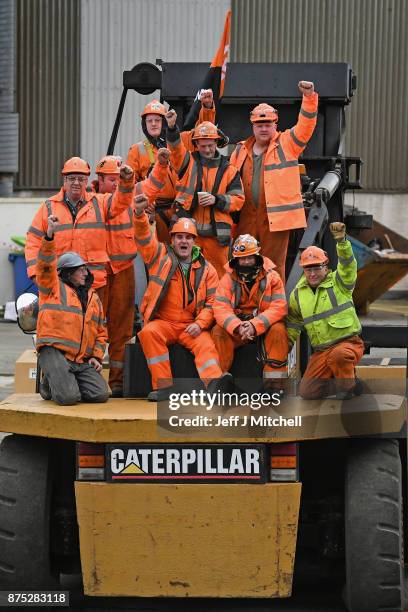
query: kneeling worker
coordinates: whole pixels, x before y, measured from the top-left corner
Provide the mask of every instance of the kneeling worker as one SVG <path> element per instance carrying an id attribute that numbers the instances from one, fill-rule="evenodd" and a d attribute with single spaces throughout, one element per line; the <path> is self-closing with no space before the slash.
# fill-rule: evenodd
<path id="1" fill-rule="evenodd" d="M 288 332 L 291 345 L 295 342 L 304 327 L 314 350 L 300 384 L 299 393 L 305 399 L 318 399 L 330 394 L 329 380 L 335 378 L 337 399 L 348 399 L 362 392 L 361 382 L 355 377 L 355 366 L 363 355 L 364 345 L 360 336 L 361 326 L 355 310 L 352 295 L 357 276 L 357 263 L 353 254 L 351 243 L 346 238 L 345 224 L 338 222 L 330 223 L 330 230 L 337 244 L 338 265 L 336 271 L 329 270 L 327 253 L 314 245 L 303 250 L 300 260 L 304 273 L 291 294 L 290 299 L 288 322 Z"/>
<path id="2" fill-rule="evenodd" d="M 57 259 L 54 241 L 54 234 L 59 225 L 57 217 L 49 215 L 47 233 L 42 239 L 37 261 L 37 280 L 39 291 L 39 311 L 36 347 L 39 353 L 39 365 L 44 375 L 40 388 L 42 399 L 51 399 L 61 405 L 73 405 L 80 401 L 91 402 L 106 402 L 109 394 L 107 385 L 101 374 L 103 358 L 107 339 L 102 304 L 96 292 L 90 288 L 93 282 L 93 276 L 89 271 L 84 261 L 76 252 L 66 252 Z"/>
<path id="3" fill-rule="evenodd" d="M 219 357 L 208 330 L 213 322 L 213 313 L 212 306 L 218 281 L 217 273 L 212 265 L 205 260 L 195 242 L 197 232 L 195 223 L 192 219 L 184 218 L 179 219 L 170 230 L 171 245 L 159 243 L 156 234 L 150 225 L 145 209 L 149 203 L 145 195 L 140 195 L 135 198 L 135 235 L 139 251 L 147 267 L 149 274 L 149 281 L 141 307 L 141 313 L 144 319 L 144 327 L 138 335 L 152 378 L 153 391 L 148 396 L 149 401 L 158 401 L 168 398 L 173 383 L 168 350 L 168 346 L 175 343 L 182 345 L 193 353 L 199 377 L 206 383 L 211 379 L 207 387 L 212 393 L 222 389 L 222 385 L 232 377 L 228 374 L 223 375 L 219 362 Z"/>
<path id="4" fill-rule="evenodd" d="M 258 338 L 260 350 L 260 358 L 264 365 L 263 377 L 265 389 L 281 390 L 282 386 L 282 379 L 287 377 L 288 338 L 284 319 L 287 314 L 287 304 L 282 280 L 276 270 L 275 264 L 269 259 L 260 255 L 260 246 L 256 239 L 248 234 L 241 235 L 235 240 L 232 251 L 232 258 L 226 267 L 227 273 L 222 277 L 217 290 L 213 308 L 217 324 L 212 331 L 212 336 L 220 358 L 221 368 L 227 372 L 232 365 L 235 348 L 253 341 Z"/>

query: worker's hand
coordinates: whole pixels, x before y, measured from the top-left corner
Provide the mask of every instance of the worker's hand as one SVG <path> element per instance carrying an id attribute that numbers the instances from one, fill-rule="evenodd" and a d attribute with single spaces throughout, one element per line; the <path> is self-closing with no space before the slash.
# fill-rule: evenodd
<path id="1" fill-rule="evenodd" d="M 256 331 L 254 326 L 250 321 L 246 321 L 242 323 L 243 333 L 247 340 L 250 341 L 254 340 L 254 339 L 256 335 Z"/>
<path id="2" fill-rule="evenodd" d="M 301 81 L 298 83 L 298 87 L 301 94 L 307 96 L 305 97 L 311 96 L 314 92 L 314 83 L 312 82 L 305 81 Z"/>
<path id="3" fill-rule="evenodd" d="M 346 227 L 344 223 L 340 222 L 334 222 L 330 224 L 330 231 L 333 237 L 336 241 L 342 241 L 345 239 L 346 233 Z"/>
<path id="4" fill-rule="evenodd" d="M 165 166 L 167 166 L 170 159 L 170 151 L 166 148 L 164 147 L 159 149 L 157 155 L 157 159 L 160 165 Z"/>
<path id="5" fill-rule="evenodd" d="M 195 338 L 199 336 L 201 332 L 202 331 L 200 326 L 196 323 L 191 323 L 186 327 L 184 331 L 189 334 L 192 338 Z"/>
<path id="6" fill-rule="evenodd" d="M 199 200 L 199 204 L 204 207 L 214 205 L 216 200 L 215 196 L 211 194 L 207 193 L 198 196 Z"/>
<path id="7" fill-rule="evenodd" d="M 173 108 L 166 113 L 165 117 L 169 128 L 172 129 L 175 127 L 177 118 L 177 114 L 175 110 Z"/>
<path id="8" fill-rule="evenodd" d="M 124 180 L 130 180 L 133 176 L 134 173 L 132 168 L 128 165 L 125 164 L 120 167 L 120 178 Z"/>
<path id="9" fill-rule="evenodd" d="M 92 357 L 91 357 L 88 362 L 98 373 L 102 371 L 102 365 L 96 358 Z"/>
<path id="10" fill-rule="evenodd" d="M 146 210 L 149 205 L 149 201 L 145 194 L 140 194 L 136 196 L 133 199 L 136 216 L 141 216 L 144 211 Z"/>
<path id="11" fill-rule="evenodd" d="M 202 90 L 200 96 L 200 100 L 203 106 L 209 109 L 212 108 L 213 104 L 213 93 L 212 89 L 205 89 L 207 90 Z"/>
<path id="12" fill-rule="evenodd" d="M 58 218 L 54 215 L 49 215 L 48 218 L 48 223 L 47 234 L 48 238 L 53 238 L 55 232 L 57 227 L 59 226 L 59 222 Z"/>

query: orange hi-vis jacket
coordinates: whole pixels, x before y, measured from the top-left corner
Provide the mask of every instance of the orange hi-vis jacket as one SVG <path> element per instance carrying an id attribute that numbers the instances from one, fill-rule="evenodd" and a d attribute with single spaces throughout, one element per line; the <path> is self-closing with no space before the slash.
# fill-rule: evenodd
<path id="1" fill-rule="evenodd" d="M 73 251 L 79 254 L 87 263 L 95 279 L 93 287 L 98 288 L 106 285 L 106 266 L 108 261 L 106 224 L 111 218 L 123 213 L 128 214 L 127 209 L 132 205 L 134 190 L 134 177 L 128 180 L 121 179 L 118 187 L 114 194 L 107 194 L 85 193 L 85 204 L 79 209 L 74 221 L 70 210 L 64 199 L 65 192 L 62 187 L 60 192 L 50 198 L 40 206 L 28 230 L 25 251 L 28 276 L 36 275 L 37 256 L 40 246 L 42 237 L 46 234 L 48 225 L 48 217 L 51 213 L 58 218 L 60 225 L 56 228 L 55 239 L 57 257 L 67 251 Z M 163 180 L 167 172 L 167 168 L 157 164 L 148 179 L 139 185 L 141 191 L 150 196 L 159 191 L 163 185 Z M 121 254 L 121 244 L 115 244 Z"/>
<path id="2" fill-rule="evenodd" d="M 136 181 L 140 181 L 146 179 L 155 162 L 157 161 L 157 154 L 158 150 L 146 137 L 146 139 L 130 146 L 126 163 L 135 171 Z M 163 189 L 157 195 L 158 199 L 168 200 L 169 203 L 174 201 L 176 194 L 177 173 L 169 166 Z M 202 105 L 197 123 L 198 124 L 206 120 L 214 123 L 216 113 L 214 105 L 209 109 Z M 181 137 L 187 150 L 194 151 L 194 146 L 192 140 L 192 131 L 186 131 L 181 133 Z M 149 198 L 152 201 L 156 198 Z"/>
<path id="3" fill-rule="evenodd" d="M 102 304 L 96 292 L 92 289 L 88 289 L 88 303 L 84 313 L 80 301 L 74 289 L 62 281 L 57 275 L 57 258 L 55 246 L 55 240 L 47 240 L 44 236 L 38 253 L 37 272 L 37 280 L 39 291 L 39 312 L 37 330 L 36 348 L 39 349 L 44 346 L 51 346 L 61 351 L 68 360 L 81 363 L 93 357 L 101 362 L 104 355 L 107 339 L 107 333 L 104 318 Z"/>
<path id="4" fill-rule="evenodd" d="M 296 125 L 290 129 L 276 133 L 264 155 L 264 182 L 263 186 L 270 232 L 281 231 L 306 227 L 306 220 L 301 193 L 301 188 L 298 164 L 298 158 L 306 146 L 312 135 L 317 121 L 318 94 L 314 92 L 311 96 L 303 96 L 302 104 Z M 236 148 L 232 154 L 230 161 L 240 172 L 243 177 L 243 167 L 248 157 L 252 155 L 252 147 L 255 140 L 253 136 L 248 139 L 237 144 Z M 250 194 L 252 177 L 248 177 L 248 184 L 244 185 L 244 189 Z"/>
<path id="5" fill-rule="evenodd" d="M 226 265 L 227 272 L 221 279 L 217 290 L 213 307 L 216 322 L 233 336 L 234 331 L 243 321 L 236 315 L 243 314 L 254 314 L 254 318 L 250 319 L 258 335 L 264 334 L 274 323 L 284 320 L 288 311 L 287 303 L 283 284 L 279 275 L 275 270 L 275 265 L 268 257 L 263 257 L 263 267 L 259 273 L 250 291 L 242 280 L 240 280 L 235 270 Z"/>
<path id="6" fill-rule="evenodd" d="M 213 266 L 200 255 L 191 265 L 189 278 L 187 282 L 177 257 L 169 245 L 158 242 L 154 228 L 149 224 L 147 216 L 144 212 L 141 216 L 134 216 L 135 236 L 139 251 L 146 265 L 149 275 L 149 282 L 141 306 L 141 312 L 145 324 L 156 318 L 178 321 L 195 322 L 204 330 L 210 328 L 214 320 L 212 308 L 218 280 L 218 276 Z M 179 298 L 178 306 L 174 301 Z"/>
<path id="7" fill-rule="evenodd" d="M 182 209 L 181 213 L 185 216 L 185 211 L 196 220 L 198 235 L 205 237 L 215 237 L 221 245 L 225 246 L 229 244 L 231 235 L 232 219 L 230 213 L 241 209 L 244 203 L 244 195 L 239 172 L 230 164 L 226 158 L 217 152 L 215 157 L 211 159 L 203 158 L 198 152 L 190 153 L 182 143 L 178 129 L 167 130 L 167 139 L 169 148 L 171 152 L 171 163 L 178 173 L 176 201 Z M 198 191 L 205 191 L 215 196 L 216 200 L 214 205 L 205 207 L 198 205 Z"/>

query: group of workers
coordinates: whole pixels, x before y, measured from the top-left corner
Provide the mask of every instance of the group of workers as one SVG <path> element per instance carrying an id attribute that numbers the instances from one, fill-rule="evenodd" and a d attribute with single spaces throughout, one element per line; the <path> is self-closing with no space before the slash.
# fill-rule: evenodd
<path id="1" fill-rule="evenodd" d="M 40 206 L 27 233 L 26 254 L 28 273 L 39 289 L 39 312 L 37 328 L 37 347 L 43 376 L 40 387 L 41 396 L 67 406 L 79 401 L 102 402 L 109 398 L 109 390 L 100 372 L 107 343 L 109 355 L 109 382 L 112 397 L 122 397 L 125 343 L 132 337 L 135 289 L 133 262 L 137 252 L 145 264 L 148 282 L 140 309 L 144 324 L 138 335 L 151 375 L 153 391 L 148 396 L 153 402 L 169 397 L 173 384 L 168 346 L 177 342 L 193 353 L 198 374 L 207 388 L 214 391 L 227 389 L 231 383 L 231 369 L 235 348 L 256 341 L 263 361 L 263 383 L 265 391 L 282 391 L 287 373 L 287 355 L 302 330 L 306 330 L 314 351 L 300 385 L 301 396 L 312 400 L 334 392 L 330 384 L 334 379 L 336 396 L 345 400 L 362 391 L 354 369 L 363 353 L 360 325 L 353 304 L 352 295 L 358 268 L 343 223 L 331 223 L 330 230 L 337 243 L 338 265 L 335 272 L 329 270 L 327 254 L 316 245 L 306 248 L 299 259 L 304 273 L 287 302 L 285 294 L 285 266 L 290 230 L 306 227 L 298 164 L 298 159 L 312 135 L 317 120 L 318 98 L 312 82 L 300 81 L 302 104 L 296 126 L 281 132 L 277 131 L 278 113 L 270 104 L 261 103 L 249 113 L 254 135 L 237 145 L 229 160 L 217 150 L 229 141 L 215 125 L 215 111 L 211 89 L 201 92 L 201 112 L 194 130 L 179 133 L 176 113 L 154 99 L 141 114 L 144 139 L 131 147 L 125 165 L 115 156 L 105 156 L 96 166 L 97 179 L 88 187 L 90 164 L 76 156 L 66 161 L 62 170 L 63 187 Z"/>

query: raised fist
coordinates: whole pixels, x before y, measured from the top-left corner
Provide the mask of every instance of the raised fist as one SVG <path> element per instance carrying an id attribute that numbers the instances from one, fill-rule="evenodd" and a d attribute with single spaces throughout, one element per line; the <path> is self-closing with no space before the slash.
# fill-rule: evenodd
<path id="1" fill-rule="evenodd" d="M 169 128 L 172 129 L 175 127 L 177 118 L 177 114 L 175 110 L 173 108 L 166 113 L 165 117 Z"/>
<path id="2" fill-rule="evenodd" d="M 329 227 L 331 234 L 336 241 L 341 241 L 345 239 L 346 233 L 346 227 L 344 223 L 340 222 L 332 222 Z"/>
<path id="3" fill-rule="evenodd" d="M 310 96 L 313 94 L 314 90 L 314 83 L 312 82 L 305 81 L 301 81 L 298 83 L 298 87 L 301 94 L 306 96 Z"/>
<path id="4" fill-rule="evenodd" d="M 128 165 L 122 165 L 120 168 L 120 178 L 126 180 L 128 180 L 132 178 L 133 174 L 133 169 Z"/>
<path id="5" fill-rule="evenodd" d="M 140 194 L 136 196 L 135 196 L 133 200 L 136 215 L 139 216 L 144 212 L 147 207 L 149 203 L 148 199 L 145 194 Z"/>
<path id="6" fill-rule="evenodd" d="M 166 148 L 160 148 L 158 151 L 157 155 L 157 159 L 160 165 L 165 166 L 167 166 L 170 158 L 170 151 Z"/>
<path id="7" fill-rule="evenodd" d="M 59 226 L 59 222 L 58 218 L 54 215 L 50 215 L 48 216 L 48 220 L 47 237 L 52 238 L 55 232 L 57 227 Z"/>

